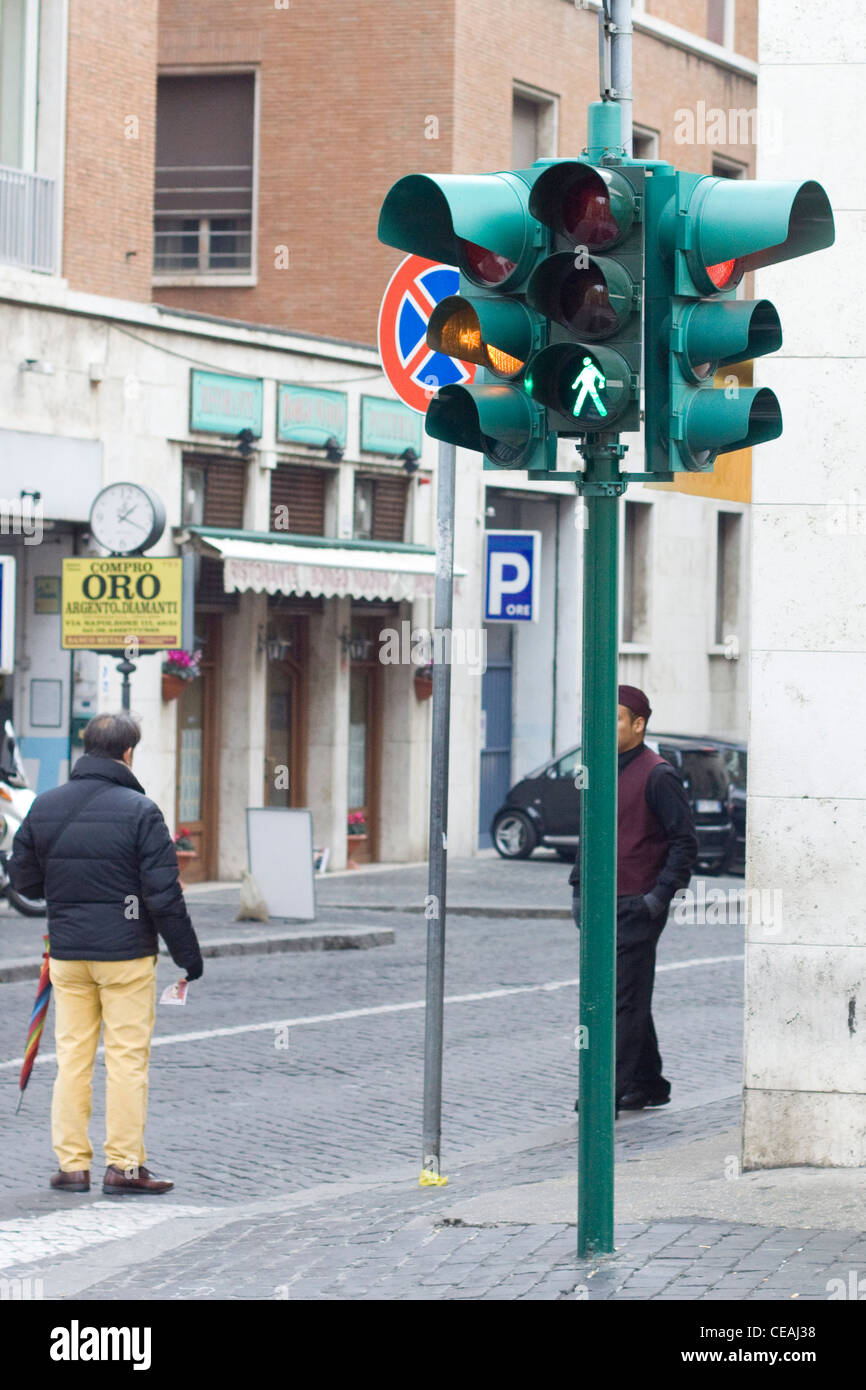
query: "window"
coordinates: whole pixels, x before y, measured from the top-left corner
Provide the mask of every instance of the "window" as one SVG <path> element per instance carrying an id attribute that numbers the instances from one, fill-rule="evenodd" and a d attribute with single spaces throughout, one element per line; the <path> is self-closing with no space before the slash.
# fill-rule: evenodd
<path id="1" fill-rule="evenodd" d="M 22 167 L 24 151 L 25 64 L 26 42 L 27 0 L 0 0 L 0 164 L 17 168 Z"/>
<path id="2" fill-rule="evenodd" d="M 158 77 L 157 114 L 154 272 L 160 274 L 224 276 L 252 271 L 255 81 L 254 73 Z"/>
<path id="3" fill-rule="evenodd" d="M 359 539 L 370 539 L 401 543 L 404 539 L 408 480 L 402 478 L 372 477 L 356 476 L 354 499 L 354 538 Z"/>
<path id="4" fill-rule="evenodd" d="M 625 502 L 625 519 L 622 627 L 622 642 L 627 643 L 642 644 L 648 640 L 649 542 L 650 504 Z"/>
<path id="5" fill-rule="evenodd" d="M 746 166 L 737 163 L 720 156 L 714 155 L 712 161 L 712 176 L 721 178 L 740 179 L 746 175 Z"/>
<path id="6" fill-rule="evenodd" d="M 230 459 L 194 457 L 184 459 L 182 474 L 182 524 L 234 528 L 243 527 L 246 464 Z M 237 607 L 238 595 L 224 592 L 222 577 L 222 560 L 197 555 L 195 569 L 196 576 L 195 595 L 196 604 L 222 608 Z"/>
<path id="7" fill-rule="evenodd" d="M 556 155 L 556 102 L 552 97 L 528 88 L 519 87 L 514 89 L 512 101 L 512 168 L 528 168 L 538 159 Z"/>
<path id="8" fill-rule="evenodd" d="M 715 43 L 729 48 L 733 47 L 734 39 L 735 0 L 707 0 L 706 31 L 706 38 Z"/>
<path id="9" fill-rule="evenodd" d="M 716 587 L 715 644 L 719 646 L 724 645 L 731 634 L 736 637 L 739 612 L 739 587 L 742 523 L 742 514 L 720 511 L 717 515 L 717 554 Z"/>
<path id="10" fill-rule="evenodd" d="M 659 159 L 659 132 L 635 126 L 633 130 L 633 158 L 642 160 Z"/>

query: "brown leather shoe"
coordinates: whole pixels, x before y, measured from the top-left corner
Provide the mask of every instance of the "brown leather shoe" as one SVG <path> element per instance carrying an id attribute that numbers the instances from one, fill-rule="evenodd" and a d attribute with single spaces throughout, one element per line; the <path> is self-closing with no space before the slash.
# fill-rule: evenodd
<path id="1" fill-rule="evenodd" d="M 152 1177 L 148 1169 L 143 1166 L 125 1171 L 113 1165 L 106 1167 L 103 1184 L 103 1192 L 108 1195 L 120 1195 L 141 1193 L 159 1195 L 171 1190 L 175 1184 L 169 1180 L 159 1180 Z"/>
<path id="2" fill-rule="evenodd" d="M 78 1192 L 88 1192 L 90 1188 L 90 1173 L 88 1169 L 69 1172 L 60 1171 L 51 1177 L 50 1184 L 52 1188 L 65 1191 Z"/>

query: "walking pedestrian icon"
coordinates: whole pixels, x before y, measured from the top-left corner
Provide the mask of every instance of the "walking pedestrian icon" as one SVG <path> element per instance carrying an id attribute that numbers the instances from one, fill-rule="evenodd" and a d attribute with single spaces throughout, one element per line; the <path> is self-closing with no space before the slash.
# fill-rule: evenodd
<path id="1" fill-rule="evenodd" d="M 603 389 L 606 384 L 606 377 L 589 356 L 584 356 L 582 368 L 572 384 L 572 390 L 578 389 L 578 393 L 573 408 L 573 415 L 579 416 L 587 399 L 591 401 L 600 416 L 605 417 L 608 412 L 598 393 L 599 388 Z"/>

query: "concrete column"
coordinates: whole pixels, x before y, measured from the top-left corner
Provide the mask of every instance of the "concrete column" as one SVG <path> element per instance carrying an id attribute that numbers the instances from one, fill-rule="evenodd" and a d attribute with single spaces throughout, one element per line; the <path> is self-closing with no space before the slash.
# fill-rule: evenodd
<path id="1" fill-rule="evenodd" d="M 348 759 L 349 688 L 350 660 L 341 650 L 339 634 L 350 625 L 351 599 L 325 599 L 323 615 L 311 618 L 309 629 L 309 662 L 307 752 L 307 803 L 313 814 L 314 845 L 330 847 L 329 869 L 346 868 L 346 834 Z"/>
<path id="2" fill-rule="evenodd" d="M 219 829 L 219 878 L 238 878 L 247 865 L 246 807 L 262 807 L 266 725 L 266 656 L 257 652 L 258 629 L 267 622 L 267 595 L 248 592 L 240 594 L 239 611 L 226 614 L 223 620 L 221 675 L 221 719 L 219 761 L 220 824 Z"/>
<path id="3" fill-rule="evenodd" d="M 866 220 L 866 177 L 863 160 L 851 157 L 852 116 L 863 92 L 866 10 L 849 0 L 829 12 L 800 0 L 761 0 L 759 110 L 784 137 L 759 142 L 757 174 L 760 179 L 818 179 L 827 189 L 837 222 L 835 247 L 757 274 L 756 296 L 768 296 L 778 305 L 785 335 L 782 351 L 756 363 L 756 383 L 775 389 L 785 414 L 784 436 L 755 452 L 753 499 L 751 696 L 747 887 L 766 899 L 747 930 L 744 1162 L 750 1168 L 804 1164 L 854 1166 L 866 1164 L 866 905 L 861 848 L 866 838 L 866 725 L 862 716 L 866 684 L 866 511 L 860 502 L 866 399 L 862 387 L 866 349 L 866 294 L 859 271 Z"/>

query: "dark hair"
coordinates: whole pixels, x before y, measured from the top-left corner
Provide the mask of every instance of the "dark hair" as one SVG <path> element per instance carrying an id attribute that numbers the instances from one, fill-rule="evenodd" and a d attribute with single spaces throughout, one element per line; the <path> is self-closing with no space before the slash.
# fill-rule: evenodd
<path id="1" fill-rule="evenodd" d="M 127 749 L 133 748 L 140 742 L 141 732 L 138 722 L 130 715 L 124 712 L 117 714 L 100 714 L 91 719 L 84 729 L 83 740 L 85 753 L 92 756 L 98 756 L 121 760 Z"/>

